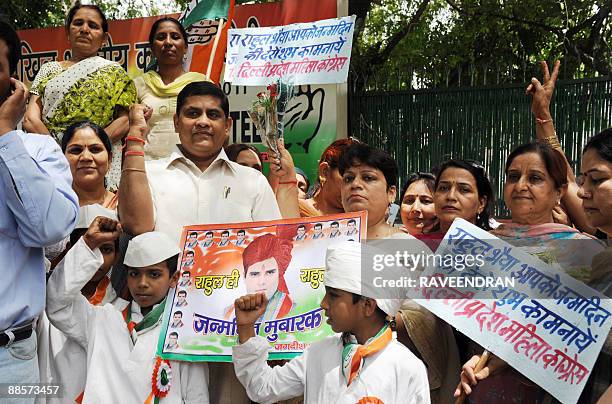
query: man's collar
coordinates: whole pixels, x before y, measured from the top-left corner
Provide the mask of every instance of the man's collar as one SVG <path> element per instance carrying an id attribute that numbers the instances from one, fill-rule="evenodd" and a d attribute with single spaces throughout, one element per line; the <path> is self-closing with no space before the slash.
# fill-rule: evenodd
<path id="1" fill-rule="evenodd" d="M 177 145 L 175 145 L 171 154 L 167 161 L 166 168 L 168 168 L 177 160 L 182 160 L 187 163 L 197 167 L 194 163 L 185 156 Z M 233 164 L 229 159 L 223 148 L 222 147 L 215 159 L 211 162 L 210 167 L 216 164 L 224 164 L 217 161 L 225 162 L 236 175 L 236 170 Z"/>

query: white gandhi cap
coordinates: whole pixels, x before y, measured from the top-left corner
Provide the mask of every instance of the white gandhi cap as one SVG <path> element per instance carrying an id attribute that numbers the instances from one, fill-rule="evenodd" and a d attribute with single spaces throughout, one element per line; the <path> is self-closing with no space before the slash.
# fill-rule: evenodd
<path id="1" fill-rule="evenodd" d="M 176 243 L 164 233 L 154 231 L 141 234 L 135 237 L 129 241 L 124 260 L 124 264 L 131 267 L 144 267 L 156 264 L 162 262 L 171 257 L 178 254 L 180 251 Z"/>
<path id="2" fill-rule="evenodd" d="M 324 279 L 325 286 L 353 293 L 376 300 L 377 306 L 389 316 L 395 316 L 406 296 L 406 290 L 401 288 L 383 288 L 375 286 L 371 280 L 362 283 L 362 271 L 374 271 L 370 268 L 362 268 L 362 260 L 366 263 L 372 263 L 374 254 L 384 254 L 382 250 L 358 242 L 344 241 L 328 247 L 326 253 L 326 268 Z M 396 277 L 401 274 L 402 268 L 386 268 L 384 276 Z"/>
<path id="3" fill-rule="evenodd" d="M 109 218 L 114 220 L 118 220 L 117 213 L 113 210 L 106 208 L 99 204 L 89 204 L 81 207 L 79 211 L 79 215 L 77 223 L 74 229 L 85 229 L 89 228 L 89 227 L 96 217 L 101 216 Z"/>

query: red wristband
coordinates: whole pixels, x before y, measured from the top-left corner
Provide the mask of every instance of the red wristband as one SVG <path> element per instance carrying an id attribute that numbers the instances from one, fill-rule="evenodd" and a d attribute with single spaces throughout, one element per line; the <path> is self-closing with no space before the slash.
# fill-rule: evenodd
<path id="1" fill-rule="evenodd" d="M 289 185 L 294 184 L 292 185 L 297 185 L 297 180 L 293 180 L 291 181 L 279 181 L 278 183 L 279 185 L 283 185 L 285 184 Z"/>
<path id="2" fill-rule="evenodd" d="M 138 142 L 144 145 L 147 142 L 143 139 L 135 136 L 127 136 L 126 135 L 125 140 L 127 144 L 127 141 L 133 141 Z"/>
<path id="3" fill-rule="evenodd" d="M 538 118 L 536 117 L 535 119 L 537 124 L 546 124 L 544 123 L 552 122 L 552 119 L 544 119 Z"/>
<path id="4" fill-rule="evenodd" d="M 129 150 L 124 153 L 124 156 L 132 156 L 130 155 L 136 156 L 140 156 L 144 157 L 145 155 L 146 154 L 142 151 L 139 151 Z"/>

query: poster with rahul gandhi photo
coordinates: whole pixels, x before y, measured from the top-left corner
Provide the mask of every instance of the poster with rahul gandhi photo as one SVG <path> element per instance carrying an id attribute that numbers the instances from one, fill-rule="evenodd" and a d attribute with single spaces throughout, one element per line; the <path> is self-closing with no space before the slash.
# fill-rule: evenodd
<path id="1" fill-rule="evenodd" d="M 323 281 L 325 254 L 328 245 L 347 240 L 362 241 L 366 233 L 366 212 L 357 212 L 325 216 L 260 222 L 188 226 L 183 229 L 179 262 L 179 277 L 176 288 L 169 293 L 163 320 L 157 352 L 164 359 L 190 361 L 231 362 L 232 348 L 237 342 L 237 329 L 234 308 L 234 300 L 246 294 L 264 292 L 268 299 L 267 309 L 255 325 L 255 332 L 267 339 L 270 344 L 270 359 L 290 359 L 302 353 L 307 346 L 332 334 L 320 304 L 325 292 Z"/>

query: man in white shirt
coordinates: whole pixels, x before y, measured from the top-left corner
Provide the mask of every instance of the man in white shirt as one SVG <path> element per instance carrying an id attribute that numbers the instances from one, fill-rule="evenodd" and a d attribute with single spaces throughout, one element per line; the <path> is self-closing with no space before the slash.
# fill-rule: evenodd
<path id="1" fill-rule="evenodd" d="M 224 223 L 281 219 L 275 197 L 265 177 L 259 172 L 230 161 L 223 150 L 223 145 L 228 138 L 233 121 L 229 115 L 229 103 L 225 94 L 218 86 L 209 82 L 193 82 L 186 86 L 177 97 L 177 112 L 174 118 L 175 127 L 181 142 L 169 158 L 144 162 L 144 143 L 148 129 L 144 114 L 146 106 L 134 105 L 130 112 L 130 131 L 126 139 L 127 144 L 119 194 L 119 212 L 126 229 L 135 235 L 154 230 L 164 232 L 179 242 L 182 226 L 195 224 Z"/>
<path id="2" fill-rule="evenodd" d="M 181 141 L 169 158 L 144 162 L 144 145 L 148 130 L 145 114 L 147 107 L 135 104 L 130 110 L 130 128 L 126 141 L 126 149 L 119 191 L 119 213 L 124 229 L 135 235 L 154 230 L 164 232 L 178 243 L 183 226 L 197 224 L 245 222 L 281 219 L 276 199 L 265 177 L 259 172 L 230 161 L 223 150 L 223 145 L 227 141 L 232 124 L 227 97 L 220 87 L 210 82 L 194 82 L 187 85 L 178 95 L 174 125 Z M 249 403 L 246 393 L 234 375 L 233 366 L 226 364 L 211 364 L 210 369 L 211 402 L 224 403 Z"/>

